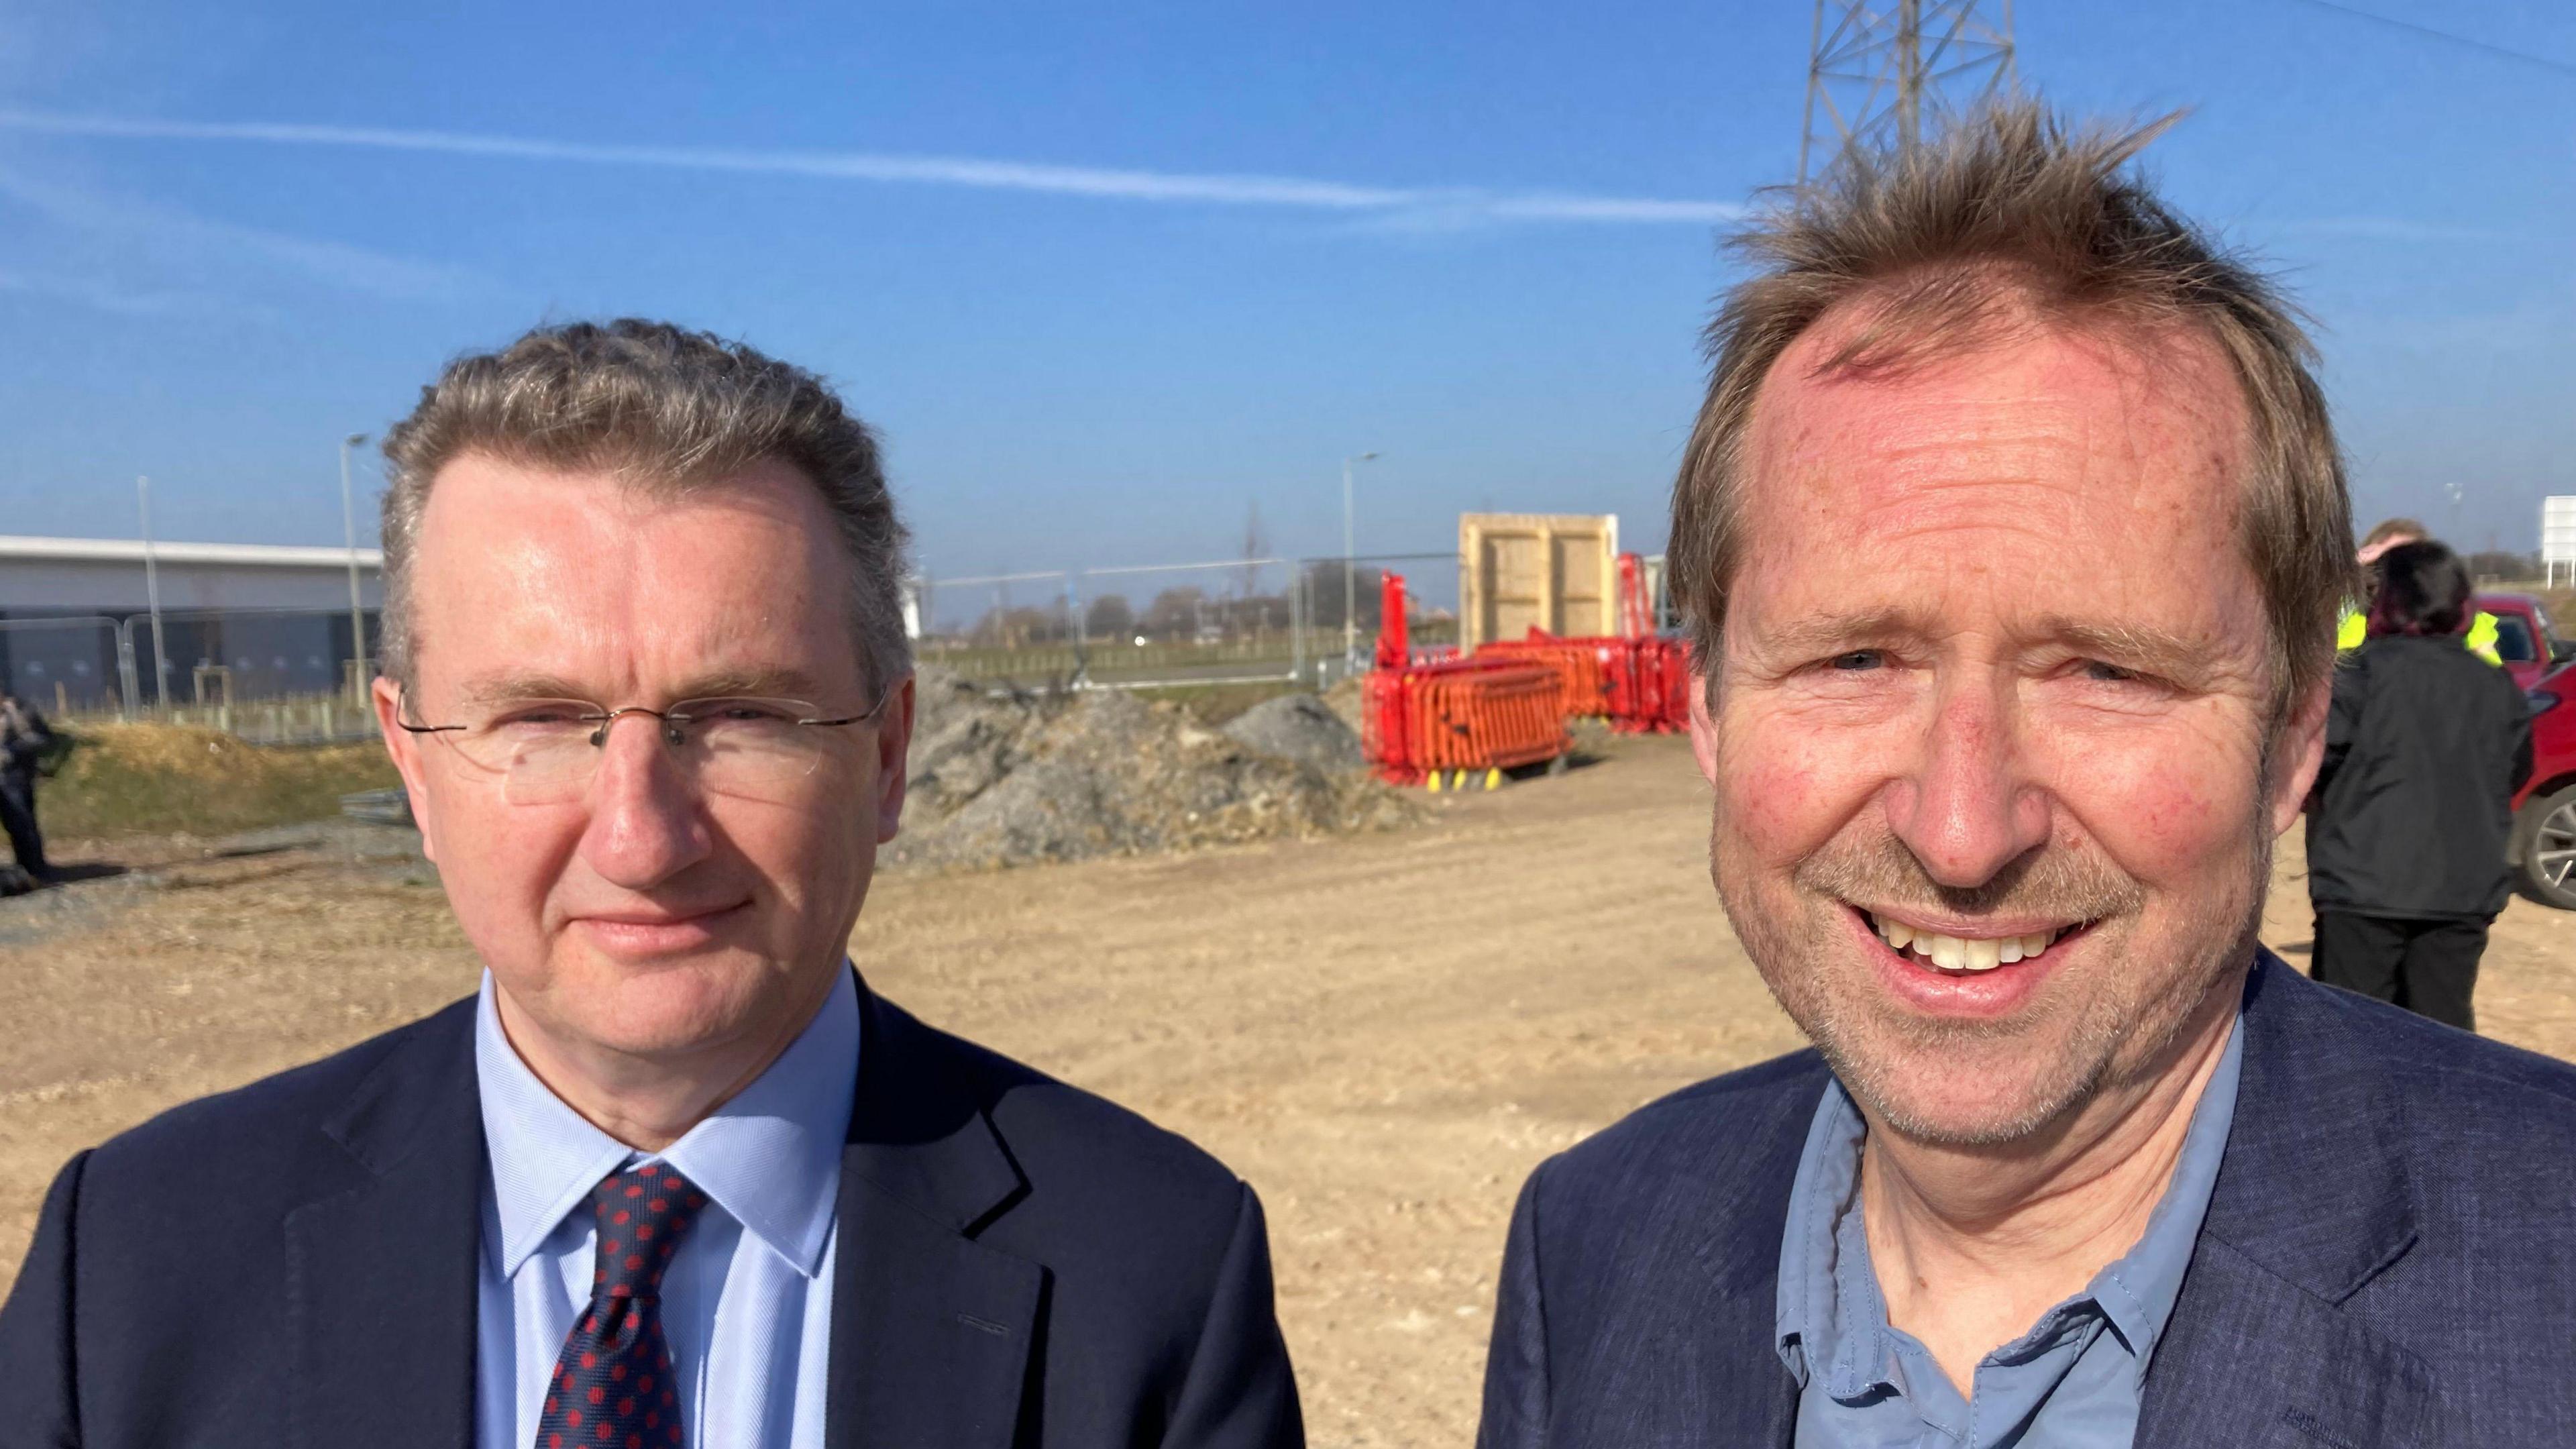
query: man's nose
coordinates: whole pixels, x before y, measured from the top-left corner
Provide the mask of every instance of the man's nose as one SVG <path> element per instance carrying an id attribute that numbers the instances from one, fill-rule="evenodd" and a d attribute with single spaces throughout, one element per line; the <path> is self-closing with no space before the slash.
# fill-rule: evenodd
<path id="1" fill-rule="evenodd" d="M 630 889 L 644 889 L 661 883 L 711 853 L 713 837 L 703 813 L 701 797 L 667 738 L 668 727 L 657 717 L 637 713 L 621 715 L 608 724 L 588 793 L 591 820 L 580 847 L 587 862 L 603 879 Z"/>
<path id="2" fill-rule="evenodd" d="M 1969 888 L 1985 884 L 2012 861 L 2046 841 L 2052 824 L 2045 793 L 2031 782 L 2009 683 L 1979 680 L 1957 682 L 1944 689 L 1913 768 L 1888 795 L 1891 828 L 1935 880 L 1946 886 Z"/>

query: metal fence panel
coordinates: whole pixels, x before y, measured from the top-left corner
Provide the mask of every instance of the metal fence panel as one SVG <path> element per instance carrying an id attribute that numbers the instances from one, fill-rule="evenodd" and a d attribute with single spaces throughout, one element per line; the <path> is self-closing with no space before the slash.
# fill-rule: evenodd
<path id="1" fill-rule="evenodd" d="M 1069 686 L 1082 676 L 1086 654 L 1071 572 L 1042 571 L 974 577 L 942 578 L 923 576 L 918 589 L 921 632 L 914 645 L 917 662 L 948 668 L 971 678 L 1034 688 Z"/>
<path id="2" fill-rule="evenodd" d="M 200 707 L 219 703 L 304 698 L 349 690 L 349 662 L 358 656 L 351 643 L 351 617 L 345 609 L 325 610 L 163 611 L 159 636 L 168 654 L 156 657 L 151 630 L 140 620 L 131 620 L 149 704 L 165 699 L 173 706 Z"/>
<path id="3" fill-rule="evenodd" d="M 156 624 L 150 615 L 0 618 L 0 683 L 40 708 L 71 721 L 146 719 L 224 729 L 254 743 L 309 743 L 370 738 L 377 731 L 346 610 L 240 610 L 236 611 L 163 611 Z"/>
<path id="4" fill-rule="evenodd" d="M 123 637 L 117 620 L 102 616 L 76 616 L 57 618 L 0 618 L 0 684 L 41 711 L 62 715 L 84 712 L 114 712 L 128 705 L 124 674 L 130 660 L 122 650 Z"/>
<path id="5" fill-rule="evenodd" d="M 1098 687 L 1217 684 L 1285 680 L 1296 677 L 1308 653 L 1295 596 L 1293 564 L 1282 558 L 1251 558 L 1227 561 L 1088 569 L 1079 576 L 1089 666 L 1083 682 Z"/>
<path id="6" fill-rule="evenodd" d="M 1346 561 L 1339 557 L 1310 558 L 1300 562 L 1300 584 L 1320 654 L 1332 660 L 1333 677 L 1367 668 L 1381 625 L 1383 582 L 1388 573 L 1402 578 L 1410 643 L 1416 649 L 1452 648 L 1460 641 L 1458 612 L 1460 560 L 1453 551 L 1368 555 Z"/>

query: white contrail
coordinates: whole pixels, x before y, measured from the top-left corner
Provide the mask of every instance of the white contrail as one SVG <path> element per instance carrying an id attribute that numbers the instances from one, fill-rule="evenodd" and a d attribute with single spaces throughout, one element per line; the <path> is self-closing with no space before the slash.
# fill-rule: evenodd
<path id="1" fill-rule="evenodd" d="M 1489 191 L 1471 188 L 1395 188 L 1266 175 L 1174 173 L 920 155 L 582 143 L 456 132 L 255 122 L 194 122 L 0 109 L 0 129 L 69 136 L 233 142 L 410 151 L 530 160 L 943 185 L 1129 200 L 1378 212 L 1427 208 L 1479 214 L 1495 220 L 1712 224 L 1739 218 L 1743 208 L 1725 202 Z"/>

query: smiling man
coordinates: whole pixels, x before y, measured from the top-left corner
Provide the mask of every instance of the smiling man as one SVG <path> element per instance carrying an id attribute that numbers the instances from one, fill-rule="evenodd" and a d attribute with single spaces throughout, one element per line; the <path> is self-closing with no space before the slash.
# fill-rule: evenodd
<path id="1" fill-rule="evenodd" d="M 478 996 L 333 1058 L 172 1112 L 78 1157 L 58 1178 L 0 1325 L 0 1446 L 409 1446 L 850 1449 L 860 1446 L 1289 1446 L 1301 1442 L 1295 1392 L 1274 1318 L 1263 1217 L 1249 1188 L 1192 1146 L 1104 1102 L 926 1026 L 872 992 L 844 954 L 882 846 L 898 828 L 914 696 L 899 600 L 905 548 L 871 436 L 818 379 L 749 349 L 653 322 L 553 327 L 449 367 L 387 441 L 385 672 L 377 712 L 458 921 L 486 968 Z"/>
<path id="2" fill-rule="evenodd" d="M 1711 875 L 1746 953 L 1815 1049 L 1686 1089 L 1543 1165 L 1524 1188 L 1506 1252 L 1480 1438 L 1487 1449 L 1551 1446 L 2342 1446 L 2562 1444 L 2576 1414 L 2576 1071 L 2306 981 L 2257 943 L 2274 838 L 2293 821 L 2320 762 L 2338 605 L 2352 582 L 2345 482 L 2304 336 L 2269 286 L 2166 210 L 2126 168 L 2154 131 L 2068 133 L 2033 104 L 1983 111 L 1915 152 L 1858 156 L 1760 222 L 1745 241 L 1761 268 L 1730 295 L 1712 331 L 1713 379 L 1676 490 L 1670 550 L 1701 676 L 1692 738 L 1714 795 Z"/>

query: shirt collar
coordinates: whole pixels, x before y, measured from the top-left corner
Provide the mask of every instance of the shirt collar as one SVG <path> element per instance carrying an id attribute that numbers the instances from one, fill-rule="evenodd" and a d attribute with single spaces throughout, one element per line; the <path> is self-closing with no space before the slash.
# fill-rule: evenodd
<path id="1" fill-rule="evenodd" d="M 633 1161 L 662 1160 L 678 1170 L 790 1267 L 809 1279 L 818 1273 L 836 1213 L 841 1160 L 857 1077 L 861 1029 L 853 971 L 844 968 L 820 1011 L 768 1070 L 660 1154 L 640 1154 L 590 1124 L 542 1083 L 512 1049 L 499 1022 L 488 970 L 479 991 L 475 1044 L 478 1086 L 498 1222 L 496 1267 L 505 1278 L 513 1274 L 604 1177 Z"/>
<path id="2" fill-rule="evenodd" d="M 1866 1262 L 1865 1245 L 1855 1213 L 1866 1121 L 1838 1080 L 1829 1079 L 1811 1124 L 1791 1190 L 1775 1298 L 1775 1347 L 1802 1388 L 1821 1374 L 1827 1394 L 1855 1399 L 1882 1383 L 1907 1391 L 1875 1277 Z M 2243 1037 L 2241 1017 L 2230 1025 L 2228 1042 L 2195 1108 L 2173 1175 L 2136 1246 L 2097 1274 L 2079 1298 L 2093 1298 L 2143 1368 L 2175 1304 L 2215 1185 L 2237 1100 Z"/>
<path id="3" fill-rule="evenodd" d="M 1865 1261 L 1853 1262 L 1841 1227 L 1854 1216 L 1866 1122 L 1839 1081 L 1830 1077 L 1811 1123 L 1791 1192 L 1776 1291 L 1775 1334 L 1778 1353 L 1802 1387 L 1821 1374 L 1827 1392 L 1837 1398 L 1855 1398 L 1877 1383 L 1893 1381 L 1896 1355 L 1886 1337 L 1876 1282 Z"/>
<path id="4" fill-rule="evenodd" d="M 2229 1137 L 2238 1096 L 2244 1033 L 2241 1016 L 2230 1024 L 2228 1042 L 2199 1099 L 2169 1183 L 2138 1242 L 2127 1253 L 2100 1271 L 2086 1289 L 2143 1368 L 2174 1308 L 2209 1205 Z"/>

